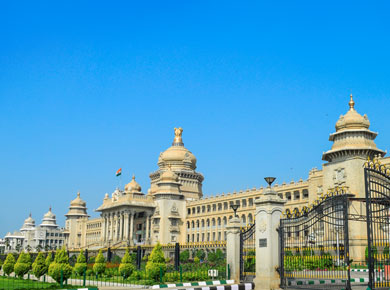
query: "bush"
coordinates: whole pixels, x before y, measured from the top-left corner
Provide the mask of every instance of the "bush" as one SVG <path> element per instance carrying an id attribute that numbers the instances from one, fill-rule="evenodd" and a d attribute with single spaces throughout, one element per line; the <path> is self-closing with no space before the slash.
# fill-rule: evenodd
<path id="1" fill-rule="evenodd" d="M 119 271 L 122 277 L 123 276 L 125 278 L 129 277 L 132 274 L 136 267 L 135 266 L 133 263 L 133 260 L 129 253 L 128 248 L 123 258 L 119 267 Z"/>
<path id="2" fill-rule="evenodd" d="M 52 257 L 50 253 L 48 253 L 46 258 L 45 260 L 45 264 L 47 268 L 48 270 L 49 268 L 49 267 L 52 262 Z"/>
<path id="3" fill-rule="evenodd" d="M 166 265 L 163 251 L 159 241 L 153 249 L 149 257 L 148 261 L 146 265 L 146 269 L 150 278 L 156 280 L 154 281 L 159 281 L 160 273 L 161 270 L 162 274 L 163 275 L 164 275 L 166 271 L 167 266 Z"/>
<path id="4" fill-rule="evenodd" d="M 180 261 L 181 263 L 185 263 L 188 262 L 190 255 L 189 250 L 186 250 L 180 253 Z"/>
<path id="5" fill-rule="evenodd" d="M 76 273 L 81 276 L 82 275 L 83 275 L 87 268 L 86 259 L 84 255 L 82 250 L 80 250 L 80 253 L 77 259 L 74 269 L 75 273 Z"/>
<path id="6" fill-rule="evenodd" d="M 17 261 L 14 267 L 14 271 L 16 275 L 20 278 L 22 278 L 24 275 L 28 273 L 31 268 L 31 258 L 29 253 L 24 253 L 26 252 L 22 251 L 19 256 Z"/>
<path id="7" fill-rule="evenodd" d="M 197 250 L 195 256 L 201 261 L 203 261 L 204 260 L 206 255 L 204 251 L 202 250 Z"/>
<path id="8" fill-rule="evenodd" d="M 46 266 L 45 259 L 42 253 L 43 252 L 39 252 L 37 257 L 32 265 L 32 270 L 35 277 L 39 279 L 41 276 L 47 273 L 48 267 Z"/>
<path id="9" fill-rule="evenodd" d="M 8 275 L 8 276 L 14 271 L 15 261 L 15 257 L 10 253 L 9 253 L 4 263 L 3 268 L 4 273 Z"/>
<path id="10" fill-rule="evenodd" d="M 96 258 L 95 263 L 93 267 L 93 270 L 95 274 L 100 275 L 105 272 L 106 265 L 104 257 L 102 251 L 100 250 L 97 257 Z"/>
<path id="11" fill-rule="evenodd" d="M 178 272 L 172 272 L 170 273 L 165 273 L 164 278 L 163 277 L 164 282 L 173 282 L 180 281 L 180 273 Z"/>
<path id="12" fill-rule="evenodd" d="M 3 262 L 0 258 L 0 271 L 2 268 Z"/>
<path id="13" fill-rule="evenodd" d="M 72 268 L 69 264 L 69 260 L 65 248 L 61 248 L 63 249 L 57 250 L 54 260 L 50 265 L 48 271 L 49 275 L 55 280 L 58 282 L 62 281 L 61 280 L 61 271 L 62 273 L 62 277 L 64 282 L 66 280 L 71 276 L 72 272 Z"/>

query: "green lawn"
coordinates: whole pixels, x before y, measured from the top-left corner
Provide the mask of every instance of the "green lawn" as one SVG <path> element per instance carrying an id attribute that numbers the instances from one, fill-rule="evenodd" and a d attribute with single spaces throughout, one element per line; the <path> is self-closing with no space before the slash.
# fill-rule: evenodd
<path id="1" fill-rule="evenodd" d="M 14 277 L 7 278 L 9 277 L 0 276 L 0 290 L 18 290 L 39 289 L 56 289 L 60 288 L 59 284 L 53 283 L 40 282 L 32 280 L 13 278 Z M 81 286 L 73 286 L 67 285 L 63 288 L 70 289 L 74 288 L 78 288 Z M 87 287 L 82 287 L 85 288 Z"/>

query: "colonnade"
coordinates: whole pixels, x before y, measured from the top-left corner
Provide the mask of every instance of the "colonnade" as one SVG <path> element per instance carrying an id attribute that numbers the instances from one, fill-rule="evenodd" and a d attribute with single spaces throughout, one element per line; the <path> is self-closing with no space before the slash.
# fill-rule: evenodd
<path id="1" fill-rule="evenodd" d="M 102 228 L 101 241 L 104 243 L 109 241 L 115 243 L 125 241 L 129 241 L 132 245 L 134 241 L 134 237 L 135 217 L 137 212 L 133 210 L 123 210 L 119 211 L 115 211 L 102 214 Z M 148 243 L 150 240 L 151 213 L 143 211 L 145 213 L 146 225 L 145 234 L 143 237 L 144 242 Z"/>

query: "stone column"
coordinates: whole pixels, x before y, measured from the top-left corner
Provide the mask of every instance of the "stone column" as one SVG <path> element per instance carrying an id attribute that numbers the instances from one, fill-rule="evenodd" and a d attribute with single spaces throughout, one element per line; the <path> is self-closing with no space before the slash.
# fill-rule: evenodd
<path id="1" fill-rule="evenodd" d="M 123 212 L 120 212 L 119 215 L 119 240 L 122 241 L 123 239 Z"/>
<path id="2" fill-rule="evenodd" d="M 132 246 L 134 242 L 133 241 L 133 235 L 134 229 L 133 231 L 134 221 L 134 212 L 130 212 L 130 243 Z"/>
<path id="3" fill-rule="evenodd" d="M 149 236 L 150 220 L 150 215 L 151 214 L 147 213 L 146 218 L 146 227 L 145 238 L 145 242 L 146 244 L 149 240 Z"/>
<path id="4" fill-rule="evenodd" d="M 279 237 L 277 229 L 279 228 L 280 220 L 285 202 L 286 200 L 281 199 L 275 191 L 269 186 L 265 190 L 264 194 L 258 199 L 255 200 L 256 210 L 255 219 L 256 228 L 255 235 L 256 257 L 256 275 L 254 282 L 256 286 L 256 290 L 280 289 L 280 276 L 276 270 L 279 266 Z"/>
<path id="5" fill-rule="evenodd" d="M 231 278 L 238 283 L 240 280 L 240 233 L 241 223 L 239 217 L 233 217 L 228 223 L 227 228 L 227 234 L 226 257 L 226 261 L 230 268 Z M 228 267 L 226 269 L 228 272 Z"/>
<path id="6" fill-rule="evenodd" d="M 114 239 L 113 239 L 115 243 L 118 239 L 118 213 L 116 213 L 118 212 L 114 213 L 114 228 L 115 230 Z"/>
<path id="7" fill-rule="evenodd" d="M 130 212 L 126 211 L 124 213 L 124 240 L 128 241 L 129 227 L 129 213 Z"/>
<path id="8" fill-rule="evenodd" d="M 114 217 L 113 213 L 110 213 L 110 240 L 111 242 L 114 238 L 113 232 L 114 228 Z"/>

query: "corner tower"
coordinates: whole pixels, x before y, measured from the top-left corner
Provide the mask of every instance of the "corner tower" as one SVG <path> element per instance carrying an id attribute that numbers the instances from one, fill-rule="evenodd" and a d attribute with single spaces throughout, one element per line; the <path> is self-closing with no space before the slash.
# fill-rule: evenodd
<path id="1" fill-rule="evenodd" d="M 150 174 L 151 183 L 150 194 L 155 195 L 158 190 L 158 185 L 164 172 L 171 170 L 178 176 L 178 183 L 180 183 L 180 190 L 181 192 L 187 200 L 195 200 L 199 199 L 203 196 L 202 191 L 202 183 L 204 179 L 203 175 L 195 171 L 197 159 L 184 145 L 182 138 L 183 128 L 174 128 L 175 137 L 171 147 L 160 154 L 158 161 L 159 170 L 156 171 Z"/>

